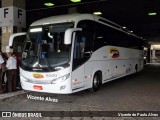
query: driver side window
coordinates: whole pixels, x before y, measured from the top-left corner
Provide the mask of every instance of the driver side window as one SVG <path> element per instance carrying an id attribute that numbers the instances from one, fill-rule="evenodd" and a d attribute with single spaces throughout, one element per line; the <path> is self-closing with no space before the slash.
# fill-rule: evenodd
<path id="1" fill-rule="evenodd" d="M 77 67 L 81 65 L 91 57 L 92 50 L 92 46 L 94 34 L 94 21 L 86 20 L 82 21 L 80 21 L 77 26 L 78 28 L 82 28 L 82 31 L 84 32 L 77 32 L 75 38 L 74 46 L 73 61 L 73 70 L 77 68 Z"/>

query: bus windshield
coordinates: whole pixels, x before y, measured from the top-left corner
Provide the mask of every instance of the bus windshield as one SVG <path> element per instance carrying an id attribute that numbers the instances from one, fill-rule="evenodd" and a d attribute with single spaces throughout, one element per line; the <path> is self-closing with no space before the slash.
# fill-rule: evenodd
<path id="1" fill-rule="evenodd" d="M 70 55 L 71 45 L 65 45 L 64 42 L 64 34 L 67 28 L 73 28 L 73 23 L 64 23 L 62 24 L 51 24 L 40 26 L 32 26 L 29 30 L 26 39 L 22 55 L 22 65 L 24 68 L 39 69 L 45 68 L 49 69 L 54 70 L 61 68 L 62 68 L 69 63 L 70 57 Z"/>

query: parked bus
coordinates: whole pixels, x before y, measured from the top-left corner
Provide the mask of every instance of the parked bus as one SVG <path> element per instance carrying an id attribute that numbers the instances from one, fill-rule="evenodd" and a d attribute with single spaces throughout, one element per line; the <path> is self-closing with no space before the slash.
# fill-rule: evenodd
<path id="1" fill-rule="evenodd" d="M 26 39 L 24 45 L 22 53 L 22 58 L 20 68 L 20 79 L 22 88 L 26 90 L 42 92 L 64 94 L 68 94 L 73 93 L 87 89 L 90 89 L 94 91 L 97 91 L 101 85 L 105 83 L 116 79 L 125 76 L 141 71 L 143 68 L 143 40 L 139 37 L 131 33 L 129 30 L 123 29 L 123 27 L 115 23 L 98 16 L 91 14 L 70 14 L 66 15 L 62 15 L 50 17 L 38 20 L 31 24 L 29 29 L 26 35 Z"/>

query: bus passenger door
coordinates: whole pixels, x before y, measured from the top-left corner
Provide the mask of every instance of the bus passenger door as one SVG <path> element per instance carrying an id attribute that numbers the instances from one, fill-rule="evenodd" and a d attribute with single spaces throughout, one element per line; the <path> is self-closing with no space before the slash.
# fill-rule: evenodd
<path id="1" fill-rule="evenodd" d="M 73 68 L 72 77 L 72 90 L 76 90 L 83 89 L 84 72 L 84 54 L 85 40 L 82 36 L 82 34 L 77 32 L 76 36 L 75 37 L 74 45 L 73 60 L 73 65 L 72 70 Z"/>

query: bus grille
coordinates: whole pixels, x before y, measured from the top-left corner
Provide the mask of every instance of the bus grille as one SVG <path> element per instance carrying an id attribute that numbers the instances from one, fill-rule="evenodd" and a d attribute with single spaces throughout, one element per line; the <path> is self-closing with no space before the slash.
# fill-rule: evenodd
<path id="1" fill-rule="evenodd" d="M 51 84 L 52 80 L 27 80 L 27 82 L 37 84 Z"/>

